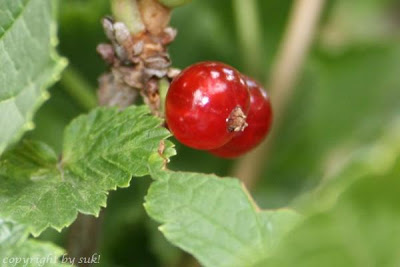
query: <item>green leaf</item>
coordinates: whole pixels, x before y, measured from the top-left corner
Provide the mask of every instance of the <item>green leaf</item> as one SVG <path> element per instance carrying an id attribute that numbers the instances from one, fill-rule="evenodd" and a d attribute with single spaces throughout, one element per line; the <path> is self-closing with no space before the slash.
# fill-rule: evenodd
<path id="1" fill-rule="evenodd" d="M 311 215 L 288 234 L 278 250 L 277 254 L 268 261 L 264 262 L 262 266 L 305 266 L 309 267 L 318 266 L 341 266 L 345 267 L 364 266 L 399 266 L 400 262 L 399 248 L 400 244 L 400 210 L 397 205 L 400 201 L 400 181 L 399 177 L 400 169 L 400 160 L 398 157 L 393 168 L 383 173 L 365 174 L 342 193 L 337 203 L 332 209 Z M 341 177 L 343 179 L 352 179 L 351 174 Z"/>
<path id="2" fill-rule="evenodd" d="M 204 266 L 249 266 L 262 260 L 270 254 L 283 236 L 299 218 L 298 214 L 288 209 L 263 211 L 258 208 L 239 180 L 230 178 L 221 179 L 213 175 L 167 171 L 160 171 L 159 161 L 153 157 L 151 161 L 151 176 L 157 180 L 150 186 L 145 205 L 146 210 L 151 217 L 161 223 L 160 230 L 170 242 L 195 256 Z"/>
<path id="3" fill-rule="evenodd" d="M 0 0 L 0 126 L 0 155 L 7 145 L 19 139 L 22 133 L 33 128 L 32 117 L 37 108 L 49 97 L 46 89 L 58 79 L 61 72 L 66 65 L 66 60 L 56 55 L 55 48 L 57 44 L 56 33 L 56 25 L 54 18 L 56 1 L 46 0 Z"/>
<path id="4" fill-rule="evenodd" d="M 15 266 L 24 266 L 28 267 L 41 266 L 49 267 L 54 266 L 65 266 L 59 263 L 59 257 L 64 254 L 63 250 L 50 243 L 37 241 L 28 238 L 29 233 L 24 226 L 0 219 L 0 263 L 2 267 Z"/>
<path id="5" fill-rule="evenodd" d="M 163 164 L 156 155 L 151 158 L 150 164 L 154 170 L 151 174 L 156 180 L 151 187 L 147 196 L 145 207 L 150 216 L 163 224 L 160 229 L 169 241 L 192 254 L 205 266 L 364 266 L 372 263 L 372 266 L 397 266 L 400 262 L 396 249 L 400 246 L 400 228 L 398 224 L 400 213 L 398 209 L 400 186 L 398 176 L 400 169 L 400 120 L 394 118 L 382 131 L 382 135 L 369 145 L 353 152 L 334 164 L 327 172 L 324 181 L 317 191 L 311 193 L 302 199 L 302 207 L 306 215 L 302 221 L 297 218 L 291 210 L 258 211 L 238 181 L 233 179 L 219 179 L 215 176 L 167 171 L 160 171 Z M 264 227 L 268 225 L 268 229 L 258 227 L 254 220 Z M 261 228 L 260 234 L 254 231 Z"/>
<path id="6" fill-rule="evenodd" d="M 59 161 L 52 149 L 39 142 L 24 142 L 18 147 L 6 153 L 0 163 L 0 216 L 31 227 L 31 232 L 36 236 L 49 226 L 59 230 L 73 222 L 79 212 L 86 214 L 98 215 L 101 207 L 106 207 L 107 191 L 128 186 L 132 176 L 143 176 L 148 174 L 147 161 L 150 155 L 157 152 L 161 141 L 169 136 L 169 132 L 160 126 L 161 121 L 150 114 L 147 107 L 131 107 L 121 112 L 116 109 L 99 108 L 86 115 L 78 117 L 65 129 L 62 159 Z M 165 157 L 172 155 L 174 151 L 171 147 L 171 143 L 166 142 Z"/>

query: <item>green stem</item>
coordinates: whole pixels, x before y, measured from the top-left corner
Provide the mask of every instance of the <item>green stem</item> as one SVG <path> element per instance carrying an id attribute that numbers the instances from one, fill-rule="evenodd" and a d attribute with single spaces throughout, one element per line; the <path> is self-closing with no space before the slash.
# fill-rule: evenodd
<path id="1" fill-rule="evenodd" d="M 242 55 L 244 58 L 244 63 L 246 71 L 251 75 L 258 77 L 262 74 L 261 68 L 262 68 L 262 58 L 263 53 L 262 46 L 260 24 L 260 19 L 257 10 L 257 4 L 256 0 L 233 0 L 233 5 L 235 13 L 236 19 L 236 25 L 239 37 L 241 48 L 243 52 Z"/>
<path id="2" fill-rule="evenodd" d="M 165 78 L 164 78 L 159 81 L 159 85 L 160 103 L 160 111 L 163 117 L 165 116 L 165 101 L 168 90 L 170 84 L 168 80 Z"/>
<path id="3" fill-rule="evenodd" d="M 77 72 L 71 67 L 68 67 L 64 72 L 60 82 L 65 91 L 83 108 L 86 110 L 90 110 L 97 106 L 97 98 L 94 92 L 95 92 L 94 88 Z"/>
<path id="4" fill-rule="evenodd" d="M 141 16 L 138 5 L 137 0 L 111 0 L 112 13 L 116 20 L 124 23 L 128 28 L 132 34 L 136 34 L 143 31 L 145 27 L 142 21 Z"/>

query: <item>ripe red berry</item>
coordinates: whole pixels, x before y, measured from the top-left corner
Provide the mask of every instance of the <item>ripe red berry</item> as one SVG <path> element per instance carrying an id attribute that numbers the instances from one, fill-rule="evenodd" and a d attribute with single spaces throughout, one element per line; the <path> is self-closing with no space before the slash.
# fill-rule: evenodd
<path id="1" fill-rule="evenodd" d="M 232 158 L 240 156 L 254 148 L 263 140 L 269 131 L 272 123 L 272 109 L 269 97 L 264 89 L 255 81 L 248 77 L 244 77 L 250 91 L 250 108 L 246 120 L 248 125 L 243 132 L 238 133 L 234 138 L 222 147 L 209 151 L 211 154 L 225 158 Z"/>
<path id="2" fill-rule="evenodd" d="M 225 144 L 233 138 L 238 131 L 242 131 L 246 124 L 245 119 L 249 106 L 250 96 L 247 86 L 240 73 L 230 66 L 217 62 L 202 62 L 193 65 L 182 71 L 172 82 L 167 94 L 165 112 L 167 125 L 177 140 L 186 145 L 193 148 L 206 150 L 218 148 Z"/>

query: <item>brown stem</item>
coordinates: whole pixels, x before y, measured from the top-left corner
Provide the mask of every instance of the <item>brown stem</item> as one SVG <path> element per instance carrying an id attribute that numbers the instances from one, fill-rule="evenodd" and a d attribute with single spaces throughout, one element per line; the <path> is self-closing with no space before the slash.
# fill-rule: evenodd
<path id="1" fill-rule="evenodd" d="M 323 6 L 325 0 L 297 0 L 294 4 L 286 31 L 270 77 L 269 89 L 274 109 L 274 126 L 270 135 L 267 141 L 239 161 L 235 166 L 233 171 L 233 175 L 242 179 L 247 188 L 253 188 L 258 179 L 261 175 L 262 170 L 268 160 L 271 149 L 277 134 L 277 130 L 282 122 L 282 117 L 293 92 L 297 80 L 312 42 Z"/>
<path id="2" fill-rule="evenodd" d="M 77 219 L 72 225 L 69 230 L 68 237 L 68 257 L 76 259 L 87 258 L 91 258 L 96 252 L 99 256 L 98 246 L 99 242 L 99 235 L 103 216 L 101 212 L 99 219 L 92 216 L 81 214 L 79 214 Z M 90 266 L 92 264 L 84 263 L 76 265 L 80 267 L 85 267 Z"/>

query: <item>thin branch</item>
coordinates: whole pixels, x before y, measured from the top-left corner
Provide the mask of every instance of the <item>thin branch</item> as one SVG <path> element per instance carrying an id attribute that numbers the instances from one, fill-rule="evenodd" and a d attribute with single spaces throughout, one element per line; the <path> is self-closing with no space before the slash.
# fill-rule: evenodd
<path id="1" fill-rule="evenodd" d="M 260 71 L 262 68 L 262 46 L 261 37 L 260 20 L 259 15 L 257 11 L 257 0 L 234 0 L 233 5 L 235 13 L 235 18 L 237 31 L 239 36 L 240 45 L 241 47 L 245 67 L 248 75 L 257 76 L 261 75 Z"/>
<path id="2" fill-rule="evenodd" d="M 267 141 L 239 161 L 233 170 L 234 176 L 241 178 L 248 188 L 253 188 L 259 178 L 271 151 L 271 147 L 276 137 L 276 135 L 282 121 L 282 117 L 293 92 L 296 83 L 313 40 L 319 19 L 325 0 L 296 0 L 292 9 L 287 29 L 285 34 L 271 74 L 268 88 L 270 93 L 274 111 L 274 122 L 273 129 Z"/>
<path id="3" fill-rule="evenodd" d="M 94 92 L 94 90 L 88 82 L 77 72 L 70 66 L 64 71 L 64 72 L 62 77 L 60 83 L 64 90 L 85 110 L 89 110 L 97 106 L 97 98 Z"/>
<path id="4" fill-rule="evenodd" d="M 103 218 L 103 212 L 101 212 L 98 218 L 89 215 L 79 214 L 77 220 L 73 223 L 69 229 L 68 238 L 68 257 L 78 259 L 85 258 L 90 258 L 95 253 L 99 254 L 99 242 L 100 238 L 99 234 L 101 231 L 102 222 Z M 90 266 L 93 264 L 83 262 L 76 265 L 82 267 Z"/>

